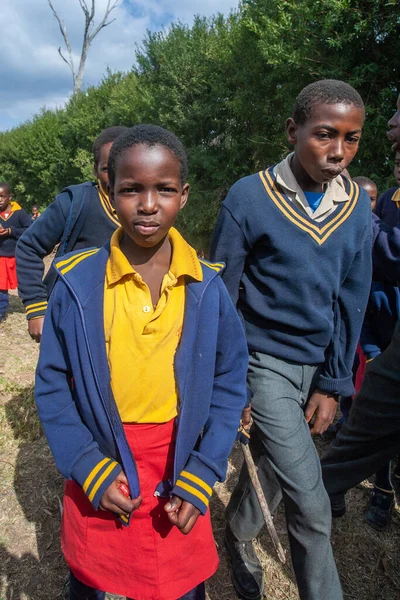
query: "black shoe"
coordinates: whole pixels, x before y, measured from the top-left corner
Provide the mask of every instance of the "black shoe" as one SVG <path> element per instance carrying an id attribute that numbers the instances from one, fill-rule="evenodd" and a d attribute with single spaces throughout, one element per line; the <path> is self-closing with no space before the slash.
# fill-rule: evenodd
<path id="1" fill-rule="evenodd" d="M 244 600 L 259 600 L 263 597 L 264 581 L 264 576 L 262 567 L 256 554 L 253 547 L 252 541 L 242 542 L 236 539 L 229 526 L 227 526 L 225 536 L 225 547 L 231 559 L 232 567 L 232 579 L 234 587 L 240 598 Z"/>
<path id="2" fill-rule="evenodd" d="M 380 490 L 374 487 L 367 510 L 364 517 L 367 524 L 378 531 L 383 531 L 387 529 L 391 520 L 391 514 L 394 507 L 394 493 L 386 492 Z"/>
<path id="3" fill-rule="evenodd" d="M 1 313 L 0 316 L 0 323 L 6 321 L 7 315 L 6 313 Z"/>

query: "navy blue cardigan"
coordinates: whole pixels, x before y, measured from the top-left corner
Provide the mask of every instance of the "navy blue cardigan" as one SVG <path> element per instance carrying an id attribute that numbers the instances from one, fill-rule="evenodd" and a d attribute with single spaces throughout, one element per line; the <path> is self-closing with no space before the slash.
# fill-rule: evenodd
<path id="1" fill-rule="evenodd" d="M 19 294 L 25 307 L 27 320 L 44 316 L 47 306 L 47 300 L 55 280 L 55 274 L 52 266 L 43 281 L 44 269 L 43 258 L 51 253 L 57 244 L 60 244 L 56 256 L 62 256 L 71 251 L 93 247 L 100 247 L 108 242 L 119 223 L 116 217 L 110 213 L 100 200 L 96 185 L 90 181 L 80 184 L 66 187 L 46 209 L 42 214 L 19 239 L 16 250 L 17 274 L 19 285 Z"/>
<path id="2" fill-rule="evenodd" d="M 134 459 L 127 442 L 111 388 L 104 333 L 103 307 L 105 270 L 110 248 L 106 247 L 71 254 L 56 263 L 59 278 L 49 301 L 45 319 L 36 379 L 35 397 L 40 418 L 58 468 L 65 477 L 73 479 L 82 487 L 96 509 L 102 495 L 123 468 L 133 497 L 139 496 L 140 487 Z M 219 274 L 223 265 L 203 264 L 203 282 L 196 282 L 190 279 L 187 283 L 183 332 L 175 358 L 175 369 L 181 409 L 177 418 L 177 434 L 173 478 L 169 481 L 160 483 L 156 493 L 162 495 L 173 493 L 194 504 L 202 513 L 206 512 L 213 484 L 225 478 L 228 457 L 234 442 L 246 396 L 247 348 L 243 328 Z"/>
<path id="3" fill-rule="evenodd" d="M 250 351 L 257 351 L 299 364 L 323 365 L 316 387 L 326 392 L 348 396 L 353 393 L 352 366 L 371 284 L 371 245 L 372 235 L 370 202 L 367 194 L 351 181 L 345 180 L 349 201 L 340 203 L 334 212 L 321 222 L 316 222 L 289 200 L 276 183 L 272 168 L 240 180 L 232 187 L 222 206 L 211 243 L 211 259 L 226 262 L 226 268 L 222 276 L 233 301 L 243 316 Z"/>

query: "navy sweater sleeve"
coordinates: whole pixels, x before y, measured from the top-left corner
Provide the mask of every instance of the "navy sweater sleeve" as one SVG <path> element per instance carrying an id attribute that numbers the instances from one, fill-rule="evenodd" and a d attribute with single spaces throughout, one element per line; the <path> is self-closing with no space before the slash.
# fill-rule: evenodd
<path id="1" fill-rule="evenodd" d="M 249 251 L 249 247 L 244 234 L 240 226 L 229 209 L 223 204 L 212 237 L 210 249 L 210 259 L 215 262 L 220 261 L 224 262 L 226 266 L 223 273 L 223 280 L 234 305 L 237 306 L 241 276 L 244 270 L 246 258 Z"/>
<path id="2" fill-rule="evenodd" d="M 43 330 L 39 359 L 36 373 L 35 390 L 35 399 L 44 431 L 55 460 L 57 467 L 64 477 L 75 480 L 83 489 L 96 510 L 98 508 L 102 495 L 122 470 L 121 464 L 102 453 L 92 434 L 83 422 L 74 399 L 71 387 L 71 370 L 65 345 L 62 324 L 71 306 L 71 299 L 66 292 L 64 284 L 60 282 L 55 287 L 50 299 Z M 95 483 L 101 473 L 100 484 Z"/>
<path id="3" fill-rule="evenodd" d="M 61 239 L 63 234 L 71 203 L 68 193 L 64 192 L 58 196 L 55 200 L 44 212 L 26 231 L 19 240 L 16 249 L 17 274 L 19 285 L 19 294 L 25 307 L 28 319 L 44 316 L 47 306 L 47 288 L 43 282 L 44 268 L 43 258 L 52 252 Z"/>
<path id="4" fill-rule="evenodd" d="M 338 298 L 334 307 L 334 329 L 331 342 L 325 353 L 325 362 L 317 382 L 317 388 L 325 392 L 345 396 L 351 396 L 354 392 L 352 368 L 357 344 L 359 339 L 370 290 L 372 267 L 372 236 L 370 225 L 366 233 L 364 243 L 356 255 L 348 274 L 341 287 Z"/>

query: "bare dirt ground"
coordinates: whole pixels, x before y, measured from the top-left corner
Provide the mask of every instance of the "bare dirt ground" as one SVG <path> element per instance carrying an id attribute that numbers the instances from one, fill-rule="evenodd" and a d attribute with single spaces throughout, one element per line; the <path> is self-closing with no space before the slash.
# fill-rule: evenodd
<path id="1" fill-rule="evenodd" d="M 55 468 L 37 419 L 33 401 L 33 377 L 38 355 L 38 346 L 28 337 L 23 307 L 16 295 L 11 298 L 11 312 L 6 322 L 0 325 L 0 600 L 52 600 L 65 597 L 64 585 L 67 577 L 67 569 L 60 550 L 59 535 L 60 509 L 63 481 Z M 333 545 L 346 600 L 400 600 L 400 514 L 396 508 L 389 532 L 377 534 L 363 523 L 363 514 L 368 497 L 369 485 L 367 481 L 349 494 L 349 510 L 347 515 L 334 523 Z M 208 583 L 208 600 L 234 600 L 236 596 L 230 581 L 229 568 L 223 544 L 224 520 L 223 511 L 236 480 L 241 463 L 240 449 L 235 448 L 230 461 L 228 478 L 225 484 L 217 485 L 211 507 L 215 536 L 221 559 L 220 569 Z M 266 573 L 266 595 L 269 600 L 299 600 L 291 567 L 279 564 L 266 533 L 262 532 L 255 544 Z M 283 511 L 281 509 L 275 519 L 278 532 L 289 557 L 288 542 Z"/>

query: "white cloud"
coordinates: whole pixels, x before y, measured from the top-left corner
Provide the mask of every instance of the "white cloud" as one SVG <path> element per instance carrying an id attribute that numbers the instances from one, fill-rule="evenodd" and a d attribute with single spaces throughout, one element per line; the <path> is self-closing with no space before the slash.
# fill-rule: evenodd
<path id="1" fill-rule="evenodd" d="M 1 0 L 2 21 L 3 25 L 0 40 L 0 75 L 2 83 L 0 90 L 0 130 L 10 128 L 29 118 L 44 106 L 51 108 L 63 105 L 72 90 L 72 77 L 68 66 L 61 60 L 57 49 L 64 46 L 58 24 L 49 7 L 47 0 Z M 218 12 L 227 13 L 237 6 L 237 0 L 187 0 L 120 0 L 118 6 L 110 15 L 115 21 L 103 29 L 95 39 L 89 52 L 85 72 L 84 85 L 94 85 L 99 82 L 107 69 L 128 71 L 135 61 L 135 48 L 144 38 L 146 31 L 166 27 L 175 19 L 191 25 L 195 14 L 209 16 Z M 55 8 L 65 22 L 76 62 L 80 51 L 84 19 L 78 0 L 52 0 Z M 108 0 L 96 0 L 96 25 L 104 13 Z"/>

